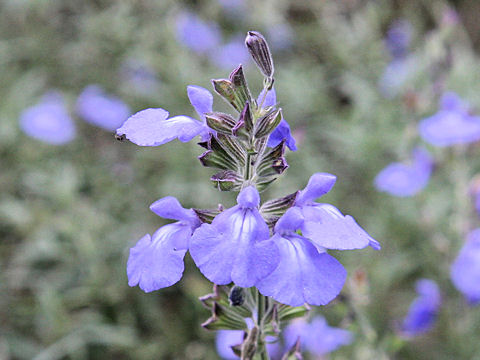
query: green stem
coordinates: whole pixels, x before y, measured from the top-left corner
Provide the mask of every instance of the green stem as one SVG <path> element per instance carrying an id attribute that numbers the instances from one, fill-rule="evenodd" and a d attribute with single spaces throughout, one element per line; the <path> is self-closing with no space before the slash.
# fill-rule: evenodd
<path id="1" fill-rule="evenodd" d="M 263 336 L 264 320 L 266 300 L 264 296 L 257 290 L 257 322 L 259 330 L 259 334 L 257 344 L 257 352 L 260 356 L 260 360 L 269 360 L 269 357 L 267 353 Z"/>

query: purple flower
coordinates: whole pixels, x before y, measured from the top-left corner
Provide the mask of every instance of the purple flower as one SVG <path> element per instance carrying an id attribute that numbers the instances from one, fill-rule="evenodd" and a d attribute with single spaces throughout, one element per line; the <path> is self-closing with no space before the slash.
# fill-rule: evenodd
<path id="1" fill-rule="evenodd" d="M 448 92 L 442 97 L 440 109 L 437 113 L 430 117 L 423 119 L 419 124 L 419 130 L 420 134 L 424 140 L 433 145 L 441 147 L 450 146 L 457 144 L 464 144 L 474 142 L 480 140 L 480 117 L 472 116 L 468 113 L 468 107 L 454 92 Z"/>
<path id="2" fill-rule="evenodd" d="M 452 265 L 450 275 L 454 285 L 467 299 L 472 304 L 480 304 L 480 228 L 469 233 L 466 242 L 460 251 L 456 259 Z"/>
<path id="3" fill-rule="evenodd" d="M 73 140 L 76 134 L 75 124 L 67 112 L 63 98 L 58 92 L 50 92 L 43 97 L 40 103 L 24 110 L 21 114 L 19 120 L 20 128 L 29 136 L 47 143 L 55 145 L 61 145 L 69 142 Z"/>
<path id="4" fill-rule="evenodd" d="M 317 173 L 312 175 L 305 189 L 300 192 L 295 202 L 295 206 L 301 209 L 304 220 L 301 229 L 303 235 L 311 240 L 316 246 L 328 249 L 348 250 L 353 249 L 361 249 L 369 245 L 376 250 L 380 249 L 380 244 L 368 235 L 355 221 L 351 216 L 342 214 L 337 208 L 332 205 L 323 203 L 317 203 L 312 200 L 322 196 L 330 191 L 336 180 L 336 176 L 326 173 Z"/>
<path id="5" fill-rule="evenodd" d="M 239 345 L 243 343 L 245 331 L 241 330 L 220 330 L 216 332 L 216 349 L 218 354 L 222 359 L 227 360 L 235 360 L 239 358 L 237 355 L 235 355 L 231 347 L 234 346 Z"/>
<path id="6" fill-rule="evenodd" d="M 410 166 L 402 163 L 392 163 L 382 170 L 375 178 L 375 185 L 378 190 L 386 192 L 394 196 L 403 197 L 413 196 L 419 192 L 428 184 L 433 168 L 433 159 L 426 149 L 418 147 L 412 151 L 413 162 Z"/>
<path id="7" fill-rule="evenodd" d="M 182 142 L 187 142 L 193 139 L 195 136 L 200 135 L 203 141 L 207 140 L 209 135 L 210 131 L 205 122 L 205 113 L 212 112 L 213 97 L 209 91 L 201 87 L 197 86 L 189 85 L 187 91 L 190 102 L 202 120 L 201 122 L 185 115 L 168 118 L 169 113 L 165 110 L 161 108 L 149 109 L 143 110 L 128 118 L 126 122 L 117 130 L 117 135 L 121 136 L 123 135 L 132 142 L 140 146 L 158 146 L 171 141 L 177 138 Z"/>
<path id="8" fill-rule="evenodd" d="M 281 143 L 285 138 L 287 147 L 292 151 L 296 151 L 297 149 L 295 142 L 295 140 L 291 134 L 290 127 L 288 123 L 282 118 L 281 122 L 279 124 L 275 130 L 270 134 L 268 142 L 268 147 L 274 147 Z M 258 97 L 257 101 L 258 105 L 264 107 L 276 106 L 276 93 L 274 88 L 267 92 L 266 96 L 264 96 L 265 92 L 263 90 Z"/>
<path id="9" fill-rule="evenodd" d="M 141 238 L 134 247 L 130 249 L 130 253 L 127 265 L 128 284 L 132 287 L 138 285 L 144 292 L 149 292 L 173 285 L 181 279 L 184 268 L 183 258 L 187 250 L 191 236 L 194 230 L 200 225 L 200 221 L 192 209 L 184 209 L 175 197 L 165 197 L 153 203 L 150 208 L 153 212 L 162 217 L 179 221 L 165 225 L 157 230 L 152 237 L 148 234 Z"/>
<path id="10" fill-rule="evenodd" d="M 353 340 L 353 336 L 350 331 L 334 327 L 330 327 L 324 317 L 320 316 L 316 316 L 309 324 L 303 319 L 297 319 L 291 322 L 284 330 L 284 337 L 287 348 L 291 348 L 299 338 L 302 347 L 302 351 L 306 351 L 316 356 L 321 356 L 334 351 L 342 346 L 349 345 Z"/>
<path id="11" fill-rule="evenodd" d="M 385 97 L 390 98 L 396 96 L 414 72 L 417 64 L 415 58 L 411 57 L 403 57 L 394 59 L 388 64 L 384 71 L 382 76 L 379 81 L 379 87 L 382 93 Z"/>
<path id="12" fill-rule="evenodd" d="M 281 303 L 293 306 L 299 306 L 305 303 L 313 305 L 325 305 L 337 296 L 341 290 L 346 278 L 346 272 L 342 265 L 334 258 L 326 253 L 324 249 L 318 248 L 308 239 L 295 233 L 302 227 L 303 217 L 299 208 L 293 207 L 280 218 L 275 226 L 274 234 L 271 240 L 277 245 L 280 252 L 280 262 L 277 268 L 269 275 L 255 285 L 263 295 L 270 296 Z"/>
<path id="13" fill-rule="evenodd" d="M 401 57 L 405 57 L 408 51 L 412 36 L 412 26 L 408 21 L 404 20 L 398 20 L 393 22 L 387 33 L 386 42 L 386 47 L 392 57 L 392 58 L 396 59 Z"/>
<path id="14" fill-rule="evenodd" d="M 130 108 L 123 101 L 116 97 L 105 93 L 98 85 L 89 85 L 82 91 L 77 100 L 76 107 L 76 111 L 78 115 L 88 122 L 109 131 L 112 131 L 119 127 L 131 113 Z"/>
<path id="15" fill-rule="evenodd" d="M 403 334 L 408 337 L 415 336 L 427 332 L 433 327 L 438 313 L 441 302 L 441 298 L 439 289 L 437 285 L 433 280 L 426 279 L 422 279 L 416 282 L 416 291 L 419 296 L 411 304 L 407 315 L 403 322 L 402 329 Z"/>
<path id="16" fill-rule="evenodd" d="M 207 54 L 217 48 L 221 42 L 221 34 L 218 26 L 213 23 L 205 22 L 193 13 L 185 12 L 178 17 L 176 23 L 177 37 L 180 42 L 193 51 L 200 54 Z"/>
<path id="17" fill-rule="evenodd" d="M 225 45 L 219 46 L 213 51 L 209 55 L 211 61 L 219 67 L 225 69 L 230 69 L 239 65 L 240 64 L 246 64 L 249 59 L 249 54 L 245 46 L 243 38 L 236 38 L 231 41 Z"/>
<path id="18" fill-rule="evenodd" d="M 190 244 L 190 253 L 200 271 L 213 283 L 221 285 L 228 284 L 233 281 L 237 285 L 243 287 L 250 287 L 269 274 L 277 267 L 279 259 L 279 252 L 277 247 L 269 238 L 269 229 L 259 212 L 258 207 L 260 199 L 258 192 L 254 187 L 250 186 L 241 191 L 237 198 L 237 205 L 217 215 L 211 224 L 204 224 L 195 231 Z"/>

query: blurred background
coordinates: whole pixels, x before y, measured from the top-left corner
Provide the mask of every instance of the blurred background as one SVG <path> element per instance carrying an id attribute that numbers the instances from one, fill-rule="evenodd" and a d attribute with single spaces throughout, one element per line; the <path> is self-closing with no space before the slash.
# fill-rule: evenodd
<path id="1" fill-rule="evenodd" d="M 269 0 L 123 1 L 91 0 L 0 0 L 0 359 L 217 359 L 213 335 L 199 326 L 209 315 L 196 298 L 212 290 L 187 254 L 185 275 L 177 285 L 148 294 L 128 286 L 125 268 L 129 248 L 146 233 L 151 233 L 167 222 L 149 211 L 149 204 L 166 195 L 176 196 L 185 207 L 209 208 L 234 204 L 235 194 L 216 192 L 209 180 L 213 170 L 202 167 L 196 158 L 202 151 L 193 141 L 185 145 L 176 141 L 159 147 L 141 147 L 114 139 L 114 131 L 129 115 L 148 107 L 163 107 L 173 115 L 195 116 L 185 90 L 190 83 L 211 89 L 210 79 L 226 77 L 238 63 L 244 64 L 252 92 L 261 91 L 261 77 L 242 44 L 247 30 L 260 30 L 270 43 L 275 63 L 277 98 L 297 140 L 298 152 L 288 152 L 289 169 L 262 197 L 266 199 L 286 195 L 304 187 L 313 172 L 329 172 L 339 176 L 336 186 L 322 201 L 331 203 L 357 220 L 384 247 L 378 252 L 372 250 L 333 252 L 350 274 L 341 296 L 327 306 L 311 310 L 326 317 L 331 325 L 351 330 L 355 341 L 324 358 L 339 359 L 480 359 L 480 309 L 468 303 L 450 280 L 450 269 L 469 232 L 479 225 L 473 201 L 472 179 L 480 168 L 478 146 L 435 147 L 420 138 L 417 126 L 421 120 L 438 112 L 441 95 L 452 90 L 468 103 L 472 113 L 480 113 L 479 21 L 480 3 L 474 0 L 456 1 Z M 400 197 L 376 190 L 374 177 L 391 162 L 410 163 L 412 149 L 419 145 L 429 150 L 436 168 L 414 196 Z M 422 278 L 434 279 L 439 287 L 443 301 L 432 329 L 413 336 L 402 335 L 402 323 L 416 294 L 415 282 Z M 226 112 L 226 104 L 216 95 L 213 108 Z M 44 117 L 55 119 L 45 128 Z"/>

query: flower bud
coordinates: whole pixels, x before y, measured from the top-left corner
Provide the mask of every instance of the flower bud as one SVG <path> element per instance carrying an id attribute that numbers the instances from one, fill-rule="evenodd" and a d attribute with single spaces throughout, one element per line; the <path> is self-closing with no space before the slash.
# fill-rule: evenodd
<path id="1" fill-rule="evenodd" d="M 229 301 L 231 306 L 242 306 L 245 300 L 245 292 L 244 288 L 237 286 L 233 286 L 230 292 L 229 297 Z"/>
<path id="2" fill-rule="evenodd" d="M 219 112 L 209 113 L 205 114 L 206 120 L 207 125 L 212 129 L 220 133 L 227 134 L 227 135 L 232 134 L 232 129 L 236 126 L 236 121 L 233 117 L 228 114 L 223 113 Z"/>
<path id="3" fill-rule="evenodd" d="M 211 179 L 217 189 L 221 191 L 240 191 L 242 184 L 241 178 L 238 174 L 233 171 L 229 170 L 225 170 L 218 173 L 212 176 Z"/>
<path id="4" fill-rule="evenodd" d="M 267 43 L 265 39 L 259 32 L 253 31 L 249 31 L 245 40 L 245 43 L 253 59 L 260 70 L 267 78 L 272 78 L 274 72 L 274 68 L 272 56 L 269 48 Z"/>
<path id="5" fill-rule="evenodd" d="M 260 138 L 265 136 L 269 134 L 277 127 L 280 122 L 282 118 L 281 109 L 273 109 L 266 114 L 262 118 L 258 119 L 255 125 L 255 137 Z"/>

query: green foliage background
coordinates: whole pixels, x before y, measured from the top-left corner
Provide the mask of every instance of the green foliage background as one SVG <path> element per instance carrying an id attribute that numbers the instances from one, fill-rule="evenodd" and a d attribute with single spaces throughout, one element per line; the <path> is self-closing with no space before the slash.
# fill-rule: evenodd
<path id="1" fill-rule="evenodd" d="M 127 142 L 119 144 L 111 134 L 74 118 L 79 131 L 74 142 L 57 148 L 27 137 L 18 127 L 20 111 L 36 103 L 46 91 L 55 87 L 64 93 L 73 114 L 76 97 L 87 84 L 96 83 L 120 97 L 136 111 L 149 107 L 163 107 L 173 114 L 194 115 L 184 88 L 190 83 L 210 88 L 210 79 L 228 76 L 228 71 L 215 68 L 208 59 L 194 54 L 175 39 L 175 19 L 185 8 L 221 26 L 225 39 L 253 29 L 265 32 L 276 24 L 287 23 L 294 32 L 294 43 L 290 49 L 274 51 L 277 96 L 298 141 L 299 151 L 288 154 L 289 170 L 263 196 L 265 200 L 301 189 L 313 172 L 331 172 L 339 177 L 334 190 L 323 199 L 354 217 L 384 247 L 379 253 L 369 250 L 334 253 L 350 273 L 342 295 L 330 305 L 312 311 L 324 314 L 332 325 L 346 327 L 355 333 L 355 343 L 330 355 L 331 359 L 480 359 L 480 308 L 470 308 L 449 281 L 449 268 L 467 233 L 479 224 L 468 192 L 469 181 L 479 169 L 478 148 L 432 149 L 438 166 L 427 188 L 415 198 L 399 199 L 374 190 L 373 178 L 388 162 L 406 160 L 412 147 L 421 141 L 416 131 L 418 120 L 435 112 L 442 90 L 455 90 L 477 110 L 480 106 L 480 63 L 474 48 L 479 40 L 474 14 L 480 10 L 476 0 L 449 3 L 459 11 L 461 24 L 448 24 L 443 16 L 448 4 L 442 1 L 279 0 L 247 1 L 248 13 L 231 16 L 215 1 L 1 0 L 0 5 L 0 259 L 0 359 L 215 359 L 214 336 L 199 326 L 209 315 L 196 299 L 211 289 L 187 255 L 185 275 L 178 285 L 149 294 L 127 286 L 125 266 L 129 248 L 145 233 L 151 233 L 166 222 L 150 212 L 148 206 L 159 198 L 172 194 L 186 207 L 212 208 L 218 203 L 232 205 L 235 194 L 218 193 L 208 182 L 211 171 L 202 167 L 195 157 L 201 152 L 195 144 L 170 143 L 159 148 L 141 148 Z M 382 42 L 388 27 L 397 17 L 409 20 L 415 29 L 412 50 L 418 65 L 395 98 L 384 98 L 377 84 L 389 59 Z M 415 296 L 413 283 L 422 276 L 437 280 L 444 299 L 437 326 L 429 333 L 409 341 L 398 336 L 398 325 Z M 135 94 L 119 75 L 121 64 L 134 57 L 151 65 L 162 83 L 158 93 Z M 250 85 L 259 92 L 262 83 L 252 62 L 246 64 Z M 224 108 L 222 101 L 216 96 L 214 105 Z"/>

